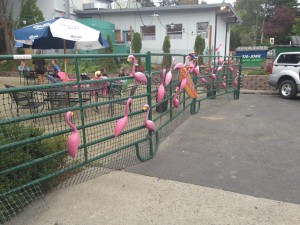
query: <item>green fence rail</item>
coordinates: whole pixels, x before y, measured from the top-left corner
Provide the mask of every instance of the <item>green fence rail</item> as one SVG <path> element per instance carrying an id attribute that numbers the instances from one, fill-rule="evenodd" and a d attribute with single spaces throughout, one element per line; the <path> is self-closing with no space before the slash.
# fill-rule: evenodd
<path id="1" fill-rule="evenodd" d="M 235 76 L 242 73 L 241 59 L 233 57 L 222 57 L 226 63 L 218 72 L 213 62 L 214 56 L 203 56 L 204 63 L 200 67 L 200 76 L 191 75 L 198 94 L 198 98 L 190 98 L 184 90 L 179 92 L 180 107 L 175 109 L 172 103 L 176 88 L 181 82 L 179 70 L 172 70 L 173 78 L 170 84 L 165 87 L 165 96 L 162 102 L 157 103 L 157 92 L 162 79 L 162 68 L 167 68 L 171 66 L 162 64 L 163 58 L 167 58 L 170 63 L 176 57 L 176 63 L 184 61 L 186 56 L 177 54 L 154 54 L 148 53 L 134 55 L 140 58 L 145 67 L 145 73 L 148 80 L 147 84 L 136 83 L 132 76 L 119 77 L 111 74 L 107 79 L 88 79 L 81 77 L 82 65 L 86 65 L 89 58 L 91 64 L 100 64 L 104 61 L 114 58 L 126 60 L 128 55 L 123 54 L 117 55 L 112 54 L 98 55 L 91 54 L 81 55 L 22 55 L 0 56 L 0 60 L 14 61 L 21 59 L 63 59 L 68 61 L 66 67 L 71 79 L 66 82 L 51 83 L 51 79 L 45 84 L 37 85 L 33 72 L 33 77 L 20 77 L 27 82 L 9 80 L 0 90 L 0 223 L 7 221 L 20 212 L 33 201 L 41 197 L 51 189 L 70 185 L 90 179 L 113 170 L 123 169 L 131 165 L 148 160 L 154 157 L 162 140 L 189 116 L 198 113 L 204 100 L 209 101 L 225 95 L 238 100 L 240 89 L 240 76 Z M 68 136 L 72 131 L 65 121 L 65 114 L 69 111 L 73 111 L 72 123 L 77 127 L 81 140 L 77 156 L 73 159 L 69 155 L 66 145 Z M 117 121 L 124 116 L 125 105 L 128 98 L 132 98 L 127 126 L 118 138 L 114 138 L 114 129 Z M 150 132 L 145 128 L 144 121 L 146 113 L 142 110 L 145 104 L 150 105 L 149 119 L 154 121 L 156 128 L 156 132 Z M 216 74 L 216 79 L 212 80 L 211 73 Z M 238 83 L 233 87 L 235 78 Z M 221 86 L 225 82 L 226 88 Z"/>

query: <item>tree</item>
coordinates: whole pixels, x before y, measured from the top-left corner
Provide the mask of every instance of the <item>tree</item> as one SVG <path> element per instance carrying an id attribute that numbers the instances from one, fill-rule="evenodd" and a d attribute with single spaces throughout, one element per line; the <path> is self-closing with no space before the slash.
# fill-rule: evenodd
<path id="1" fill-rule="evenodd" d="M 296 21 L 292 28 L 292 33 L 296 35 L 300 36 L 300 18 L 298 18 L 300 17 L 296 18 Z"/>
<path id="2" fill-rule="evenodd" d="M 163 53 L 170 53 L 171 44 L 170 43 L 170 39 L 168 35 L 166 35 L 164 39 L 163 45 L 162 47 Z M 169 58 L 168 56 L 163 56 L 163 65 L 170 65 Z"/>
<path id="3" fill-rule="evenodd" d="M 133 36 L 132 44 L 132 48 L 134 53 L 140 53 L 142 47 L 142 43 L 141 36 L 139 32 L 135 32 Z"/>
<path id="4" fill-rule="evenodd" d="M 162 6 L 173 6 L 178 5 L 178 1 L 176 0 L 163 0 L 159 3 L 161 7 Z"/>
<path id="5" fill-rule="evenodd" d="M 178 5 L 189 5 L 198 4 L 198 0 L 178 0 Z"/>
<path id="6" fill-rule="evenodd" d="M 273 15 L 273 11 L 276 6 L 285 7 L 293 9 L 296 9 L 298 4 L 296 0 L 250 0 L 252 1 L 246 0 L 236 0 L 235 7 L 238 14 L 241 19 L 242 19 L 243 23 L 238 26 L 236 25 L 232 27 L 231 32 L 231 37 L 239 38 L 240 40 L 235 39 L 234 41 L 237 45 L 238 42 L 251 43 L 251 45 L 255 45 L 259 43 L 264 43 L 265 33 L 265 24 L 271 20 Z M 239 30 L 233 28 L 237 26 Z M 242 40 L 242 36 L 247 39 Z"/>
<path id="7" fill-rule="evenodd" d="M 9 25 L 11 24 L 8 17 L 9 17 L 8 12 L 8 4 L 7 6 L 8 0 L 0 0 L 0 26 L 1 42 L 4 42 L 5 44 L 5 49 L 3 48 L 0 49 L 1 53 L 12 54 L 11 39 L 11 30 L 9 30 Z"/>
<path id="8" fill-rule="evenodd" d="M 110 46 L 104 49 L 105 54 L 113 54 L 113 48 L 111 36 L 108 33 L 107 37 L 106 37 L 109 45 Z M 115 63 L 114 64 L 114 59 L 112 58 L 106 58 L 105 61 L 105 66 L 108 70 L 109 69 L 113 68 L 113 66 Z"/>
<path id="9" fill-rule="evenodd" d="M 273 37 L 275 40 L 276 44 L 289 44 L 289 35 L 291 34 L 293 26 L 296 22 L 295 10 L 291 8 L 287 8 L 285 7 L 283 8 L 275 8 L 273 11 L 271 19 L 267 22 L 265 23 L 264 27 L 264 31 L 266 35 L 268 38 Z"/>
<path id="10" fill-rule="evenodd" d="M 199 35 L 198 34 L 195 40 L 194 47 L 194 52 L 199 55 L 203 55 L 203 52 L 205 48 L 205 40 Z M 201 65 L 203 64 L 203 57 L 199 57 L 198 60 L 198 64 Z"/>
<path id="11" fill-rule="evenodd" d="M 38 0 L 23 0 L 20 14 L 19 21 L 19 27 L 23 27 L 26 26 L 40 22 L 44 21 L 46 19 L 44 19 L 42 11 L 37 7 L 36 2 Z"/>
<path id="12" fill-rule="evenodd" d="M 142 7 L 155 7 L 155 5 L 152 1 L 148 0 L 144 0 L 142 3 Z"/>

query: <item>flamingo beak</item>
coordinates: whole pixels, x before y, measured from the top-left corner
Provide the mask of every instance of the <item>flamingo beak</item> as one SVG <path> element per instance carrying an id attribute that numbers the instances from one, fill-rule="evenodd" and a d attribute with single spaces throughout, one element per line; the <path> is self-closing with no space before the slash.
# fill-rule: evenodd
<path id="1" fill-rule="evenodd" d="M 143 111 L 147 111 L 148 108 L 144 106 L 143 109 Z"/>
<path id="2" fill-rule="evenodd" d="M 74 116 L 74 113 L 72 111 L 72 116 Z"/>
<path id="3" fill-rule="evenodd" d="M 129 57 L 127 60 L 127 62 L 131 62 L 132 61 Z"/>

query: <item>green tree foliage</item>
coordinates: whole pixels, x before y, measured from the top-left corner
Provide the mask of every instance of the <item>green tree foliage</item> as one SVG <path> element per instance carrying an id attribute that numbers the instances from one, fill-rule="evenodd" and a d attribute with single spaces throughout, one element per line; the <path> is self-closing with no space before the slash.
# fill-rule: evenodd
<path id="1" fill-rule="evenodd" d="M 142 43 L 141 36 L 139 32 L 135 32 L 133 36 L 132 45 L 132 49 L 134 53 L 140 53 L 142 47 Z M 138 63 L 141 64 L 141 61 L 139 57 L 138 59 Z"/>
<path id="2" fill-rule="evenodd" d="M 298 4 L 296 0 L 240 0 L 236 0 L 235 7 L 237 12 L 243 23 L 239 25 L 232 26 L 231 33 L 231 41 L 231 48 L 239 44 L 247 44 L 256 45 L 265 42 L 269 37 L 268 29 L 269 27 L 269 22 L 275 19 L 271 17 L 275 17 L 274 10 L 276 8 L 289 8 L 295 10 Z M 291 26 L 294 24 L 281 23 L 281 22 L 275 25 L 276 29 L 287 30 L 291 31 Z M 284 34 L 282 31 L 279 35 L 278 37 L 281 42 L 286 38 L 280 36 L 286 36 L 290 33 Z M 284 25 L 285 26 L 289 26 L 288 30 Z"/>
<path id="3" fill-rule="evenodd" d="M 292 28 L 292 32 L 295 36 L 296 35 L 300 36 L 300 18 L 298 18 L 300 17 L 296 18 L 296 22 L 293 26 Z"/>
<path id="4" fill-rule="evenodd" d="M 113 54 L 113 48 L 111 36 L 108 33 L 107 37 L 106 37 L 109 44 L 109 47 L 105 48 L 104 50 L 105 54 Z M 105 59 L 105 63 L 104 67 L 107 69 L 111 69 L 114 68 L 115 62 L 113 58 L 107 58 Z"/>
<path id="5" fill-rule="evenodd" d="M 273 14 L 269 21 L 265 23 L 264 27 L 264 31 L 266 35 L 267 38 L 273 37 L 275 41 L 276 44 L 289 44 L 290 39 L 289 36 L 291 34 L 293 26 L 296 23 L 295 10 L 291 8 L 282 7 L 284 8 L 276 8 L 273 10 Z"/>
<path id="6" fill-rule="evenodd" d="M 171 44 L 170 42 L 170 38 L 167 34 L 164 39 L 163 45 L 162 47 L 163 53 L 170 53 Z M 169 58 L 168 56 L 164 56 L 163 59 L 163 65 L 170 65 Z"/>
<path id="7" fill-rule="evenodd" d="M 146 0 L 142 2 L 142 7 L 155 7 L 155 4 L 149 0 Z"/>
<path id="8" fill-rule="evenodd" d="M 159 2 L 160 6 L 173 6 L 178 5 L 178 0 L 161 0 L 163 1 Z"/>
<path id="9" fill-rule="evenodd" d="M 136 32 L 135 32 L 133 36 L 132 44 L 132 48 L 134 53 L 140 53 L 142 46 L 142 42 L 140 33 Z"/>
<path id="10" fill-rule="evenodd" d="M 178 5 L 191 5 L 198 4 L 198 0 L 178 0 Z"/>
<path id="11" fill-rule="evenodd" d="M 203 54 L 205 47 L 205 40 L 199 35 L 198 34 L 195 40 L 194 47 L 194 52 L 199 55 L 203 55 Z M 199 57 L 198 60 L 198 64 L 201 65 L 203 64 L 203 57 Z"/>
<path id="12" fill-rule="evenodd" d="M 22 5 L 19 20 L 19 27 L 23 27 L 26 26 L 40 22 L 44 21 L 46 19 L 44 19 L 42 11 L 38 8 L 36 4 L 37 0 L 24 0 L 22 3 Z M 25 25 L 23 21 L 27 21 Z"/>

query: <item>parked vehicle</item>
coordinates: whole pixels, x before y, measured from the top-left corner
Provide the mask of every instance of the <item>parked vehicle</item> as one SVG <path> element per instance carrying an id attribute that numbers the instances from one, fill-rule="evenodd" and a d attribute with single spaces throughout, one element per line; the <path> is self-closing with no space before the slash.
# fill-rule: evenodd
<path id="1" fill-rule="evenodd" d="M 279 90 L 280 96 L 285 99 L 290 99 L 295 98 L 298 92 L 300 92 L 300 52 L 285 52 L 278 55 L 274 61 L 270 71 L 270 75 L 268 81 L 269 85 L 274 87 Z"/>

